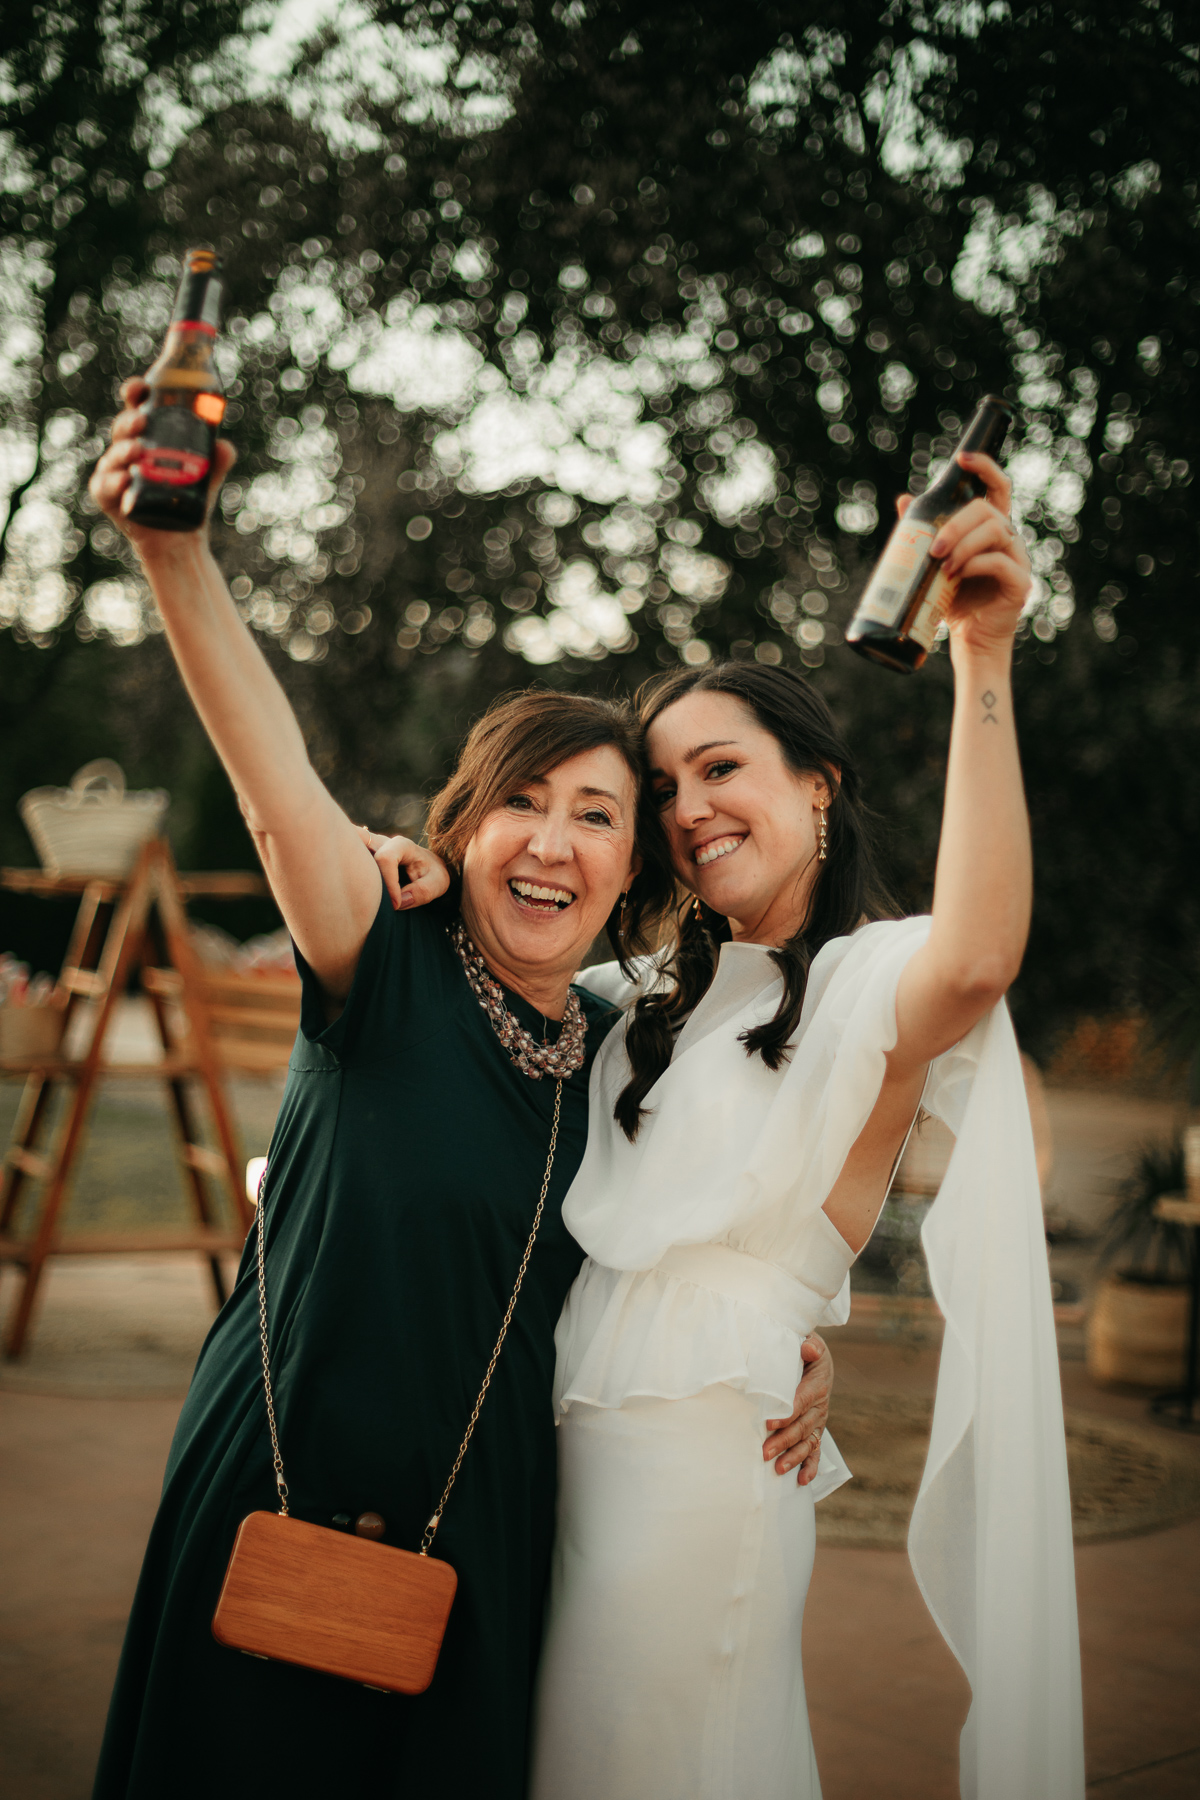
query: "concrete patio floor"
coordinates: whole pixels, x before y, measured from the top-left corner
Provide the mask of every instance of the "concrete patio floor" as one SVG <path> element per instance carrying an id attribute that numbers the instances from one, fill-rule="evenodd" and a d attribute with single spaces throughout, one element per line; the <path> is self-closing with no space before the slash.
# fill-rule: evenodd
<path id="1" fill-rule="evenodd" d="M 0 1791 L 16 1800 L 87 1800 L 112 1677 L 179 1401 L 177 1397 L 83 1398 L 4 1390 L 0 1405 Z M 811 1716 L 826 1800 L 956 1800 L 957 1737 L 967 1705 L 967 1685 L 925 1610 L 903 1554 L 890 1550 L 820 1549 L 805 1622 L 805 1663 Z M 1200 1520 L 1142 1537 L 1081 1547 L 1077 1557 L 1084 1664 L 1089 1791 L 1117 1800 L 1183 1800 L 1200 1792 Z M 841 1388 L 932 1390 L 937 1353 L 848 1340 L 835 1346 Z M 1146 1403 L 1139 1397 L 1105 1394 L 1091 1386 L 1081 1363 L 1063 1368 L 1067 1402 L 1075 1408 L 1144 1423 Z"/>
<path id="2" fill-rule="evenodd" d="M 957 1740 L 969 1701 L 968 1685 L 927 1612 L 903 1552 L 820 1548 L 805 1617 L 805 1677 L 825 1800 L 957 1800 Z M 1144 1536 L 1076 1547 L 1076 1559 L 1083 1665 L 1088 1793 L 1120 1800 L 1195 1800 L 1200 1792 L 1200 1519 Z M 887 1344 L 842 1341 L 831 1331 L 840 1390 L 879 1389 L 931 1393 L 936 1380 L 936 1351 L 905 1352 Z M 1146 1401 L 1141 1395 L 1107 1393 L 1091 1383 L 1082 1362 L 1062 1362 L 1064 1402 L 1073 1409 L 1146 1428 Z M 1152 1426 L 1177 1447 L 1181 1435 Z M 1200 1440 L 1192 1439 L 1198 1464 Z"/>
<path id="3" fill-rule="evenodd" d="M 195 1354 L 212 1315 L 211 1289 L 196 1258 L 65 1259 L 51 1266 L 30 1354 L 22 1364 L 0 1368 L 0 1795 L 13 1800 L 86 1800 L 127 1615 L 178 1409 Z M 805 1679 L 826 1800 L 956 1800 L 957 1739 L 968 1701 L 966 1683 L 924 1608 L 902 1551 L 820 1548 L 805 1620 Z M 1200 1790 L 1200 1519 L 1141 1537 L 1084 1546 L 1076 1552 L 1084 1664 L 1088 1789 L 1107 1800 L 1198 1800 Z M 1172 1107 L 1098 1094 L 1049 1094 L 1057 1156 L 1047 1198 L 1085 1232 L 1094 1228 L 1133 1144 L 1171 1128 Z M 832 1334 L 840 1390 L 933 1392 L 937 1349 L 854 1325 Z M 1103 1392 L 1088 1381 L 1077 1329 L 1060 1333 L 1064 1398 L 1073 1409 L 1147 1428 L 1145 1397 Z M 265 1142 L 273 1097 L 237 1097 L 250 1150 Z M 1082 1243 L 1065 1274 L 1088 1286 L 1091 1256 Z M 149 1094 L 124 1101 L 133 1118 L 154 1105 Z M 1172 1444 L 1200 1457 L 1200 1440 L 1169 1434 Z M 0 1312 L 12 1301 L 12 1274 L 0 1281 Z M 928 1142 L 922 1154 L 936 1162 L 940 1147 Z"/>

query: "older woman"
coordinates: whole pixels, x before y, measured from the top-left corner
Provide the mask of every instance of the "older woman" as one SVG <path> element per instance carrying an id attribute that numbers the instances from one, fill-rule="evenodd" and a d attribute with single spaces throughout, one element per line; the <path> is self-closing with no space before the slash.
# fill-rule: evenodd
<path id="1" fill-rule="evenodd" d="M 553 1328 L 582 1256 L 561 1222 L 561 1202 L 585 1148 L 589 1064 L 614 1014 L 570 981 L 593 937 L 609 925 L 626 956 L 670 888 L 640 780 L 640 737 L 625 709 L 596 700 L 530 693 L 498 705 L 469 734 L 456 774 L 433 803 L 430 838 L 458 879 L 447 904 L 421 912 L 419 879 L 394 909 L 358 833 L 312 771 L 295 718 L 234 605 L 204 535 L 130 528 L 125 497 L 140 448 L 142 383 L 132 383 L 91 485 L 96 502 L 134 541 L 187 687 L 234 784 L 296 947 L 304 987 L 302 1020 L 261 1197 L 274 1404 L 293 1517 L 326 1527 L 381 1532 L 385 1542 L 414 1550 L 445 1486 L 515 1283 L 544 1182 L 546 1204 L 514 1319 L 441 1526 L 436 1551 L 456 1569 L 459 1587 L 432 1687 L 417 1699 L 387 1695 L 286 1663 L 250 1659 L 215 1641 L 209 1626 L 239 1521 L 278 1504 L 259 1348 L 259 1301 L 252 1241 L 233 1294 L 209 1336 L 179 1422 L 118 1676 L 95 1789 L 97 1800 L 382 1794 L 519 1800 L 525 1790 L 530 1684 L 538 1652 L 554 1515 Z M 773 1446 L 802 1463 L 800 1419 Z M 233 458 L 218 445 L 217 481 Z"/>

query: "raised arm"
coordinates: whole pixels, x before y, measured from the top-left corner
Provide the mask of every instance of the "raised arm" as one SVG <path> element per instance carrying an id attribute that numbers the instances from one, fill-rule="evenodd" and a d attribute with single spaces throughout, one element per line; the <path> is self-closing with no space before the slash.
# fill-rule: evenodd
<path id="1" fill-rule="evenodd" d="M 1028 932 L 1032 894 L 1030 840 L 1014 723 L 1011 670 L 1014 631 L 1031 582 L 1028 557 L 1009 519 L 1010 486 L 997 465 L 985 456 L 962 457 L 985 481 L 989 492 L 947 520 L 934 546 L 949 573 L 963 578 L 948 618 L 956 690 L 930 935 L 902 972 L 896 996 L 897 1036 L 877 1102 L 824 1205 L 829 1217 L 856 1252 L 867 1242 L 884 1201 L 888 1181 L 918 1106 L 930 1061 L 959 1041 L 1004 994 L 1019 970 Z"/>
<path id="2" fill-rule="evenodd" d="M 132 380 L 121 390 L 126 409 L 114 421 L 111 446 L 99 460 L 90 484 L 94 500 L 135 545 L 187 690 L 232 782 L 288 929 L 331 999 L 344 999 L 381 896 L 381 877 L 357 831 L 314 772 L 293 710 L 241 617 L 211 552 L 208 529 L 187 533 L 152 530 L 130 524 L 122 509 L 146 416 L 137 409 L 147 390 L 144 383 Z M 234 462 L 233 447 L 221 440 L 218 446 L 211 498 Z"/>
<path id="3" fill-rule="evenodd" d="M 902 973 L 897 996 L 898 1041 L 889 1061 L 890 1073 L 917 1070 L 959 1040 L 1005 993 L 1019 971 L 1028 933 L 1032 899 L 1031 846 L 1015 728 L 1011 678 L 1014 633 L 1030 584 L 1029 561 L 1009 518 L 1010 484 L 988 457 L 963 458 L 987 482 L 988 494 L 957 513 L 940 531 L 946 571 L 964 577 L 948 618 L 955 696 L 930 936 Z"/>

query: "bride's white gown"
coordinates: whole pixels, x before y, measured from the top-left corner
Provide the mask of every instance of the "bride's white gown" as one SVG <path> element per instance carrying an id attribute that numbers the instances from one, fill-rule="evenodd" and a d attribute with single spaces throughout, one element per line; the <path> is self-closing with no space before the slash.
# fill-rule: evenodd
<path id="1" fill-rule="evenodd" d="M 850 1475 L 827 1434 L 818 1481 L 802 1490 L 763 1461 L 764 1419 L 790 1414 L 807 1330 L 846 1319 L 851 1252 L 821 1207 L 872 1108 L 895 1033 L 895 983 L 929 921 L 875 923 L 826 946 L 814 961 L 790 1060 L 775 1074 L 745 1052 L 738 1035 L 775 1014 L 782 984 L 766 950 L 726 943 L 712 985 L 682 1031 L 670 1066 L 646 1099 L 651 1112 L 631 1146 L 612 1120 L 612 1103 L 629 1075 L 622 1031 L 613 1031 L 593 1066 L 589 1144 L 563 1213 L 588 1255 L 559 1321 L 556 1402 L 560 1423 L 560 1512 L 550 1610 L 535 1715 L 531 1800 L 819 1800 L 799 1646 L 814 1547 L 814 1503 Z M 973 1684 L 974 1706 L 963 1739 L 963 1794 L 970 1800 L 1083 1800 L 1082 1729 L 1065 1451 L 1044 1237 L 1023 1083 L 1007 1013 L 1001 1007 L 932 1067 L 924 1102 L 958 1134 L 954 1158 L 923 1235 L 935 1294 L 948 1320 L 930 1454 L 909 1540 L 915 1572 L 938 1623 Z M 588 985 L 624 1003 L 633 996 L 614 966 L 587 974 Z M 1011 1445 L 1020 1441 L 1026 1482 L 1013 1490 Z"/>
<path id="2" fill-rule="evenodd" d="M 774 1398 L 718 1382 L 674 1400 L 629 1394 L 618 1408 L 573 1400 L 560 1423 L 560 1522 L 537 1708 L 535 1800 L 821 1800 L 803 1685 L 800 1630 L 815 1548 L 814 1492 L 762 1460 L 765 1419 L 791 1410 Z M 728 1247 L 703 1246 L 674 1253 L 686 1273 L 636 1275 L 621 1307 L 627 1325 L 665 1310 L 664 1328 L 713 1329 L 714 1300 L 727 1337 L 754 1304 L 733 1294 L 760 1290 L 771 1332 L 800 1340 L 841 1288 L 853 1255 L 822 1211 L 810 1221 L 804 1285 Z M 829 1491 L 841 1460 L 832 1451 L 821 1491 Z M 573 1304 L 588 1306 L 587 1283 Z"/>

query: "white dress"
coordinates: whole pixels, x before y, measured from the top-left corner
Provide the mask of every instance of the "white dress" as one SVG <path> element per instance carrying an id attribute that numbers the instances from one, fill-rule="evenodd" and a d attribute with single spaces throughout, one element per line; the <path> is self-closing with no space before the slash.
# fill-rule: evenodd
<path id="1" fill-rule="evenodd" d="M 737 1042 L 743 1030 L 773 1016 L 782 990 L 778 971 L 762 947 L 725 944 L 712 985 L 681 1033 L 671 1064 L 647 1098 L 650 1115 L 631 1146 L 612 1120 L 612 1103 L 629 1075 L 622 1030 L 614 1031 L 594 1064 L 588 1146 L 563 1213 L 588 1255 L 559 1321 L 556 1402 L 560 1423 L 560 1519 L 535 1726 L 532 1800 L 819 1800 L 799 1659 L 802 1610 L 813 1559 L 813 1502 L 849 1476 L 827 1434 L 819 1480 L 803 1490 L 762 1461 L 763 1420 L 790 1412 L 806 1330 L 847 1317 L 850 1251 L 821 1208 L 874 1104 L 895 1032 L 895 985 L 928 920 L 877 923 L 826 946 L 814 961 L 790 1060 L 775 1074 Z M 1052 1311 L 1032 1144 L 1017 1050 L 1002 1006 L 933 1066 L 923 1102 L 958 1134 L 955 1154 L 923 1235 L 934 1289 L 947 1321 L 931 1449 L 910 1532 L 912 1562 L 934 1616 L 972 1682 L 974 1702 L 962 1742 L 962 1792 L 970 1800 L 1081 1800 L 1082 1728 L 1068 1492 Z M 588 971 L 587 984 L 620 999 L 617 971 Z M 1013 1491 L 1014 1447 L 1020 1445 L 1022 1489 Z"/>

